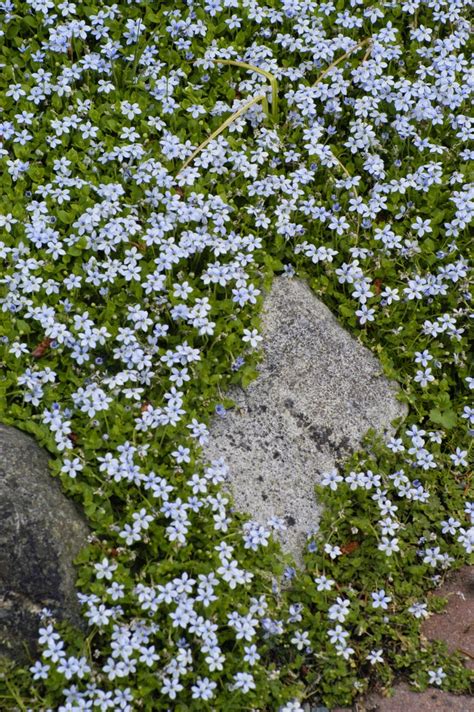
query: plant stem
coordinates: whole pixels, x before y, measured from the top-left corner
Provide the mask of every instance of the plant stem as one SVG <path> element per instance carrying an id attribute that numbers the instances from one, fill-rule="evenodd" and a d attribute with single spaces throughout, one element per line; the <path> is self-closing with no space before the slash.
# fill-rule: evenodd
<path id="1" fill-rule="evenodd" d="M 5 679 L 6 686 L 18 706 L 18 709 L 22 712 L 27 712 L 27 708 L 24 704 L 17 691 L 13 685 L 12 685 L 8 679 Z"/>

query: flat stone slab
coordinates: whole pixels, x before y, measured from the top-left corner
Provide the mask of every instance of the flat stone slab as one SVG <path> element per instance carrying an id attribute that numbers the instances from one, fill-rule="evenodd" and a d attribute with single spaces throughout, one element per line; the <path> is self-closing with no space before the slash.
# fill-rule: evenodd
<path id="1" fill-rule="evenodd" d="M 444 612 L 429 617 L 422 625 L 422 633 L 430 640 L 444 640 L 450 652 L 460 652 L 465 658 L 465 665 L 474 671 L 474 566 L 465 566 L 451 574 L 442 586 L 434 592 L 434 595 L 448 598 L 448 602 Z"/>
<path id="2" fill-rule="evenodd" d="M 333 709 L 332 712 L 474 712 L 474 698 L 469 695 L 457 695 L 435 688 L 429 688 L 423 692 L 414 691 L 405 683 L 399 683 L 394 687 L 393 696 L 389 698 L 374 693 L 370 695 L 362 702 L 351 708 L 341 708 Z"/>
<path id="3" fill-rule="evenodd" d="M 214 420 L 204 455 L 209 460 L 223 457 L 229 468 L 229 484 L 237 509 L 249 513 L 254 520 L 263 523 L 275 515 L 286 521 L 287 531 L 279 535 L 284 548 L 300 560 L 308 531 L 317 528 L 321 510 L 313 492 L 323 473 L 341 464 L 358 446 L 369 427 L 380 431 L 391 430 L 391 421 L 406 414 L 406 407 L 396 400 L 397 385 L 383 377 L 381 364 L 373 354 L 342 328 L 331 312 L 312 292 L 307 284 L 297 279 L 284 276 L 276 278 L 264 301 L 262 320 L 264 359 L 259 368 L 259 377 L 246 389 L 234 388 L 228 394 L 236 406 Z"/>
<path id="4" fill-rule="evenodd" d="M 465 656 L 465 665 L 474 670 L 474 637 L 472 633 L 474 625 L 474 566 L 464 566 L 460 570 L 451 573 L 442 586 L 432 594 L 448 598 L 448 603 L 445 612 L 430 616 L 422 625 L 422 633 L 431 640 L 442 640 L 446 642 L 450 652 L 458 651 Z M 406 683 L 400 682 L 393 687 L 393 695 L 388 698 L 378 693 L 372 693 L 351 708 L 335 708 L 333 712 L 474 712 L 474 697 L 470 695 L 457 695 L 431 687 L 422 692 L 413 691 Z"/>

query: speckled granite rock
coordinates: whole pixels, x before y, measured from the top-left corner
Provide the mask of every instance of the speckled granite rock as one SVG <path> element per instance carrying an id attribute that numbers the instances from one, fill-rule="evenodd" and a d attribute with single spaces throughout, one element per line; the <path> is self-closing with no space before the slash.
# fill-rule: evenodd
<path id="1" fill-rule="evenodd" d="M 234 389 L 228 394 L 237 406 L 214 420 L 204 455 L 208 460 L 223 456 L 230 469 L 230 485 L 237 507 L 249 513 L 256 521 L 264 522 L 274 515 L 285 518 L 288 528 L 282 536 L 283 546 L 300 560 L 307 531 L 317 526 L 321 510 L 314 494 L 314 486 L 320 479 L 322 473 L 340 464 L 358 445 L 369 427 L 383 432 L 394 419 L 405 415 L 406 407 L 396 400 L 397 386 L 382 375 L 381 365 L 373 354 L 342 328 L 329 310 L 302 281 L 284 276 L 276 278 L 264 302 L 262 328 L 265 357 L 260 367 L 260 375 L 246 390 Z"/>
<path id="2" fill-rule="evenodd" d="M 79 625 L 79 608 L 74 587 L 75 573 L 72 561 L 86 541 L 89 530 L 73 503 L 62 494 L 59 483 L 52 478 L 48 470 L 48 456 L 31 437 L 18 430 L 0 424 L 0 655 L 19 660 L 27 659 L 27 650 L 34 651 L 39 620 L 37 613 L 44 607 L 50 608 L 58 619 L 68 619 Z"/>

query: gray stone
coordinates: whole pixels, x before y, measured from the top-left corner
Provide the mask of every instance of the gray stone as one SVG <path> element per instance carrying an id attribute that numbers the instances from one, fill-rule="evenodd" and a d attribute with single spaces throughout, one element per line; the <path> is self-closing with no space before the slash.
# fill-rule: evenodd
<path id="1" fill-rule="evenodd" d="M 48 457 L 45 451 L 36 444 L 33 438 L 18 430 L 0 424 L 0 655 L 20 661 L 27 660 L 28 652 L 34 653 L 39 621 L 38 612 L 45 607 L 49 608 L 58 620 L 67 619 L 80 626 L 79 607 L 74 585 L 75 571 L 72 561 L 86 542 L 89 530 L 74 504 L 65 497 L 59 484 L 48 471 Z"/>
<path id="2" fill-rule="evenodd" d="M 223 457 L 229 468 L 229 484 L 237 508 L 263 524 L 275 514 L 286 521 L 287 531 L 280 535 L 284 549 L 291 552 L 299 563 L 308 531 L 317 528 L 321 510 L 313 491 L 323 473 L 341 464 L 360 444 L 362 438 L 369 428 L 391 431 L 391 421 L 406 414 L 406 407 L 396 400 L 398 386 L 383 376 L 381 364 L 371 352 L 341 327 L 328 308 L 316 298 L 305 282 L 283 276 L 275 279 L 270 292 L 264 299 L 262 322 L 264 358 L 260 365 L 258 378 L 245 389 L 233 388 L 228 394 L 236 406 L 213 420 L 208 444 L 203 448 L 206 460 Z"/>

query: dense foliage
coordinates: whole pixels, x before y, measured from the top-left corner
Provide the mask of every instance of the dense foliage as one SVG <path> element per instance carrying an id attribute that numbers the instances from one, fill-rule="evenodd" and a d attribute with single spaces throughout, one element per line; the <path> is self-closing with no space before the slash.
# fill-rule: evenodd
<path id="1" fill-rule="evenodd" d="M 82 505 L 94 533 L 78 560 L 78 588 L 88 632 L 80 636 L 46 609 L 41 613 L 40 656 L 27 667 L 5 670 L 2 709 L 59 710 L 301 710 L 299 699 L 320 699 L 329 705 L 349 702 L 372 681 L 389 686 L 395 671 L 402 671 L 420 688 L 432 683 L 453 690 L 467 689 L 468 677 L 460 656 L 448 655 L 441 644 L 419 643 L 419 624 L 438 604 L 426 592 L 472 553 L 474 505 L 470 502 L 468 462 L 474 417 L 469 400 L 468 335 L 471 301 L 468 280 L 469 224 L 474 214 L 470 106 L 474 83 L 470 65 L 468 0 L 387 1 L 233 0 L 86 2 L 1 0 L 0 219 L 0 419 L 31 432 L 53 455 L 52 471 L 68 495 Z M 304 277 L 347 327 L 377 354 L 387 375 L 397 379 L 410 412 L 395 436 L 383 440 L 373 433 L 343 470 L 325 473 L 318 494 L 326 506 L 318 535 L 309 532 L 305 571 L 297 573 L 272 536 L 284 522 L 246 523 L 220 487 L 228 472 L 224 461 L 203 462 L 200 453 L 214 409 L 229 406 L 224 394 L 231 383 L 247 384 L 257 374 L 259 306 L 275 272 Z"/>

